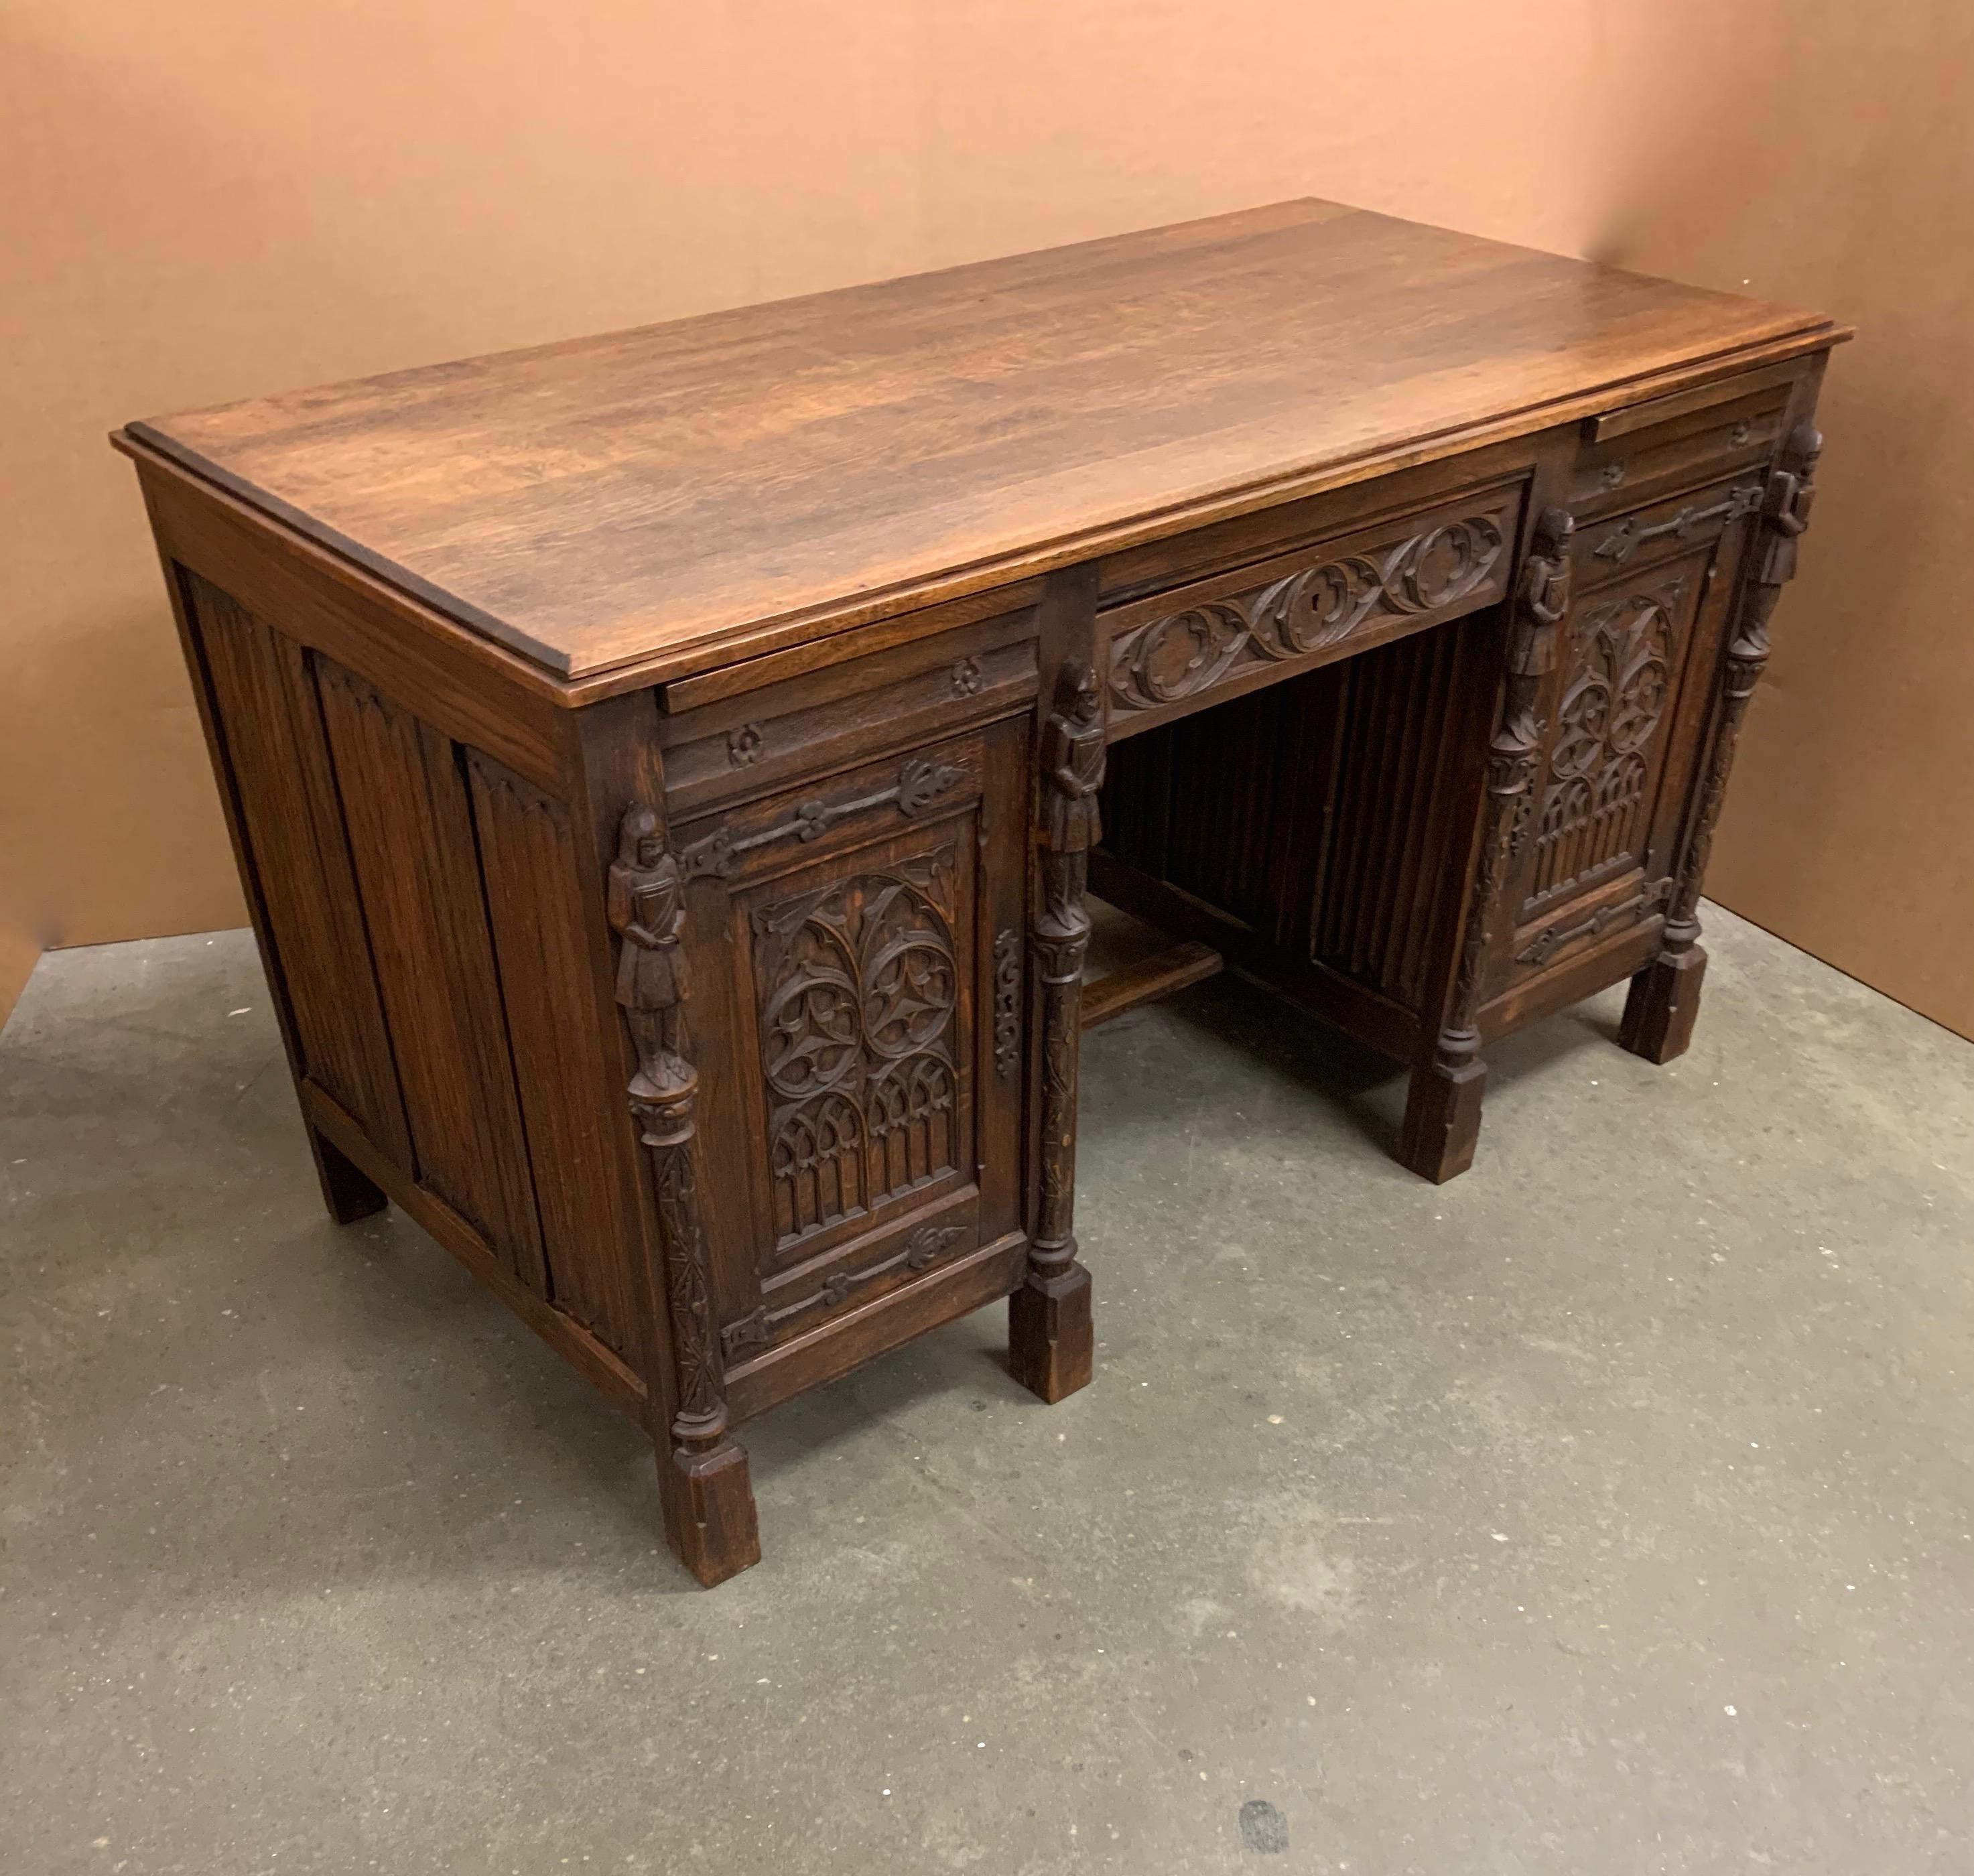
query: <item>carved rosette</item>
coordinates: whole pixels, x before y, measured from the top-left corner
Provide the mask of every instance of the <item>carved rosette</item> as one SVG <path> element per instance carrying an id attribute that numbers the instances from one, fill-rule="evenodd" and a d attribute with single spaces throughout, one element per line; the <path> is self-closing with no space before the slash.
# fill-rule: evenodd
<path id="1" fill-rule="evenodd" d="M 1108 687 L 1113 706 L 1130 710 L 1156 708 L 1206 691 L 1237 667 L 1309 658 L 1337 644 L 1378 618 L 1412 617 L 1437 612 L 1472 595 L 1495 575 L 1507 547 L 1499 517 L 1485 512 L 1412 533 L 1384 549 L 1330 558 L 1255 588 L 1166 615 L 1120 635 L 1111 648 Z"/>
<path id="2" fill-rule="evenodd" d="M 1743 589 L 1736 622 L 1720 671 L 1720 704 L 1707 760 L 1706 772 L 1668 913 L 1665 949 L 1676 955 L 1690 948 L 1698 937 L 1697 904 L 1743 721 L 1769 654 L 1769 622 L 1784 587 L 1795 572 L 1799 541 L 1808 526 L 1815 494 L 1815 470 L 1823 445 L 1821 434 L 1806 420 L 1790 431 L 1763 495 L 1750 575 Z"/>
<path id="3" fill-rule="evenodd" d="M 1455 1070 L 1478 1052 L 1477 1020 L 1503 893 L 1528 822 L 1524 806 L 1535 778 L 1543 726 L 1538 712 L 1543 676 L 1556 666 L 1560 625 L 1569 604 L 1569 543 L 1575 523 L 1566 510 L 1549 508 L 1539 517 L 1509 631 L 1502 707 L 1489 752 L 1480 854 L 1446 1024 L 1438 1038 L 1436 1056 L 1441 1068 Z"/>
<path id="4" fill-rule="evenodd" d="M 697 1199 L 694 1144 L 698 1074 L 688 1058 L 684 1016 L 685 975 L 680 946 L 684 916 L 680 869 L 655 810 L 633 807 L 622 818 L 618 858 L 609 871 L 608 900 L 610 921 L 620 938 L 617 999 L 638 1061 L 626 1094 L 651 1163 L 677 1389 L 677 1405 L 670 1432 L 676 1448 L 695 1458 L 707 1457 L 728 1445 L 723 1372 L 711 1294 L 708 1256 Z"/>

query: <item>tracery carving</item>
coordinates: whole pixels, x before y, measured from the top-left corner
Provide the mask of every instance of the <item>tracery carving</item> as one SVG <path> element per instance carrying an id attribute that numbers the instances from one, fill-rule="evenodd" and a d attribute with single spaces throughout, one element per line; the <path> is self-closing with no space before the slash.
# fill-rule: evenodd
<path id="1" fill-rule="evenodd" d="M 769 1157 L 779 1241 L 783 1244 L 920 1185 L 961 1163 L 959 1071 L 956 1015 L 961 982 L 955 940 L 954 849 L 949 845 L 882 871 L 863 871 L 755 913 L 762 1070 L 769 1101 Z"/>
<path id="2" fill-rule="evenodd" d="M 1652 766 L 1650 747 L 1664 720 L 1678 652 L 1679 615 L 1690 577 L 1682 572 L 1643 589 L 1620 592 L 1582 613 L 1572 628 L 1570 657 L 1535 826 L 1535 858 L 1527 892 L 1531 901 L 1566 889 L 1635 850 L 1643 831 Z"/>

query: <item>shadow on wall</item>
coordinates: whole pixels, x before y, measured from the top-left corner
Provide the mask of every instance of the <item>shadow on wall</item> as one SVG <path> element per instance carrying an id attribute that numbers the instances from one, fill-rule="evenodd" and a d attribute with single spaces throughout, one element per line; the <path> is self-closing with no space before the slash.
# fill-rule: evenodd
<path id="1" fill-rule="evenodd" d="M 1785 6 L 1773 0 L 1727 9 L 1674 0 L 1638 68 L 1650 77 L 1633 103 L 1642 160 L 1618 172 L 1602 260 L 1829 312 L 1858 326 L 1859 337 L 1833 357 L 1818 418 L 1828 439 L 1803 573 L 1778 611 L 1774 657 L 1746 726 L 1709 874 L 1710 897 L 1966 1035 L 1974 1036 L 1974 853 L 1973 638 L 1940 626 L 1962 611 L 1963 543 L 1974 526 L 1974 258 L 1964 236 L 1974 221 L 1974 142 L 1965 133 L 1974 58 L 1974 12 L 1952 0 L 1861 11 L 1835 0 Z"/>

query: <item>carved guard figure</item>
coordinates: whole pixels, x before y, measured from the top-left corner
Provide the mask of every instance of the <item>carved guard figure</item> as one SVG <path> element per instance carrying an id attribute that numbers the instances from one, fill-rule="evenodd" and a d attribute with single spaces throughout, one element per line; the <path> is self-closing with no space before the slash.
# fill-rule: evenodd
<path id="1" fill-rule="evenodd" d="M 1069 716 L 1052 713 L 1045 725 L 1042 767 L 1053 786 L 1047 789 L 1045 832 L 1048 848 L 1058 854 L 1086 854 L 1101 838 L 1099 795 L 1105 772 L 1105 741 L 1101 717 L 1101 694 L 1094 670 L 1086 667 L 1079 677 Z"/>
<path id="2" fill-rule="evenodd" d="M 661 1100 L 692 1077 L 678 1051 L 679 1006 L 687 991 L 685 957 L 680 942 L 684 920 L 683 884 L 677 861 L 666 845 L 662 825 L 654 810 L 641 807 L 627 813 L 621 826 L 619 855 L 608 871 L 607 901 L 608 921 L 621 938 L 615 995 L 637 1051 L 640 1066 L 629 1090 L 634 1099 Z"/>
<path id="3" fill-rule="evenodd" d="M 1770 477 L 1763 503 L 1763 557 L 1756 577 L 1759 585 L 1776 589 L 1786 584 L 1796 572 L 1799 539 L 1808 528 L 1815 495 L 1814 473 L 1822 447 L 1822 435 L 1807 422 L 1791 431 L 1782 460 L 1789 467 L 1778 467 Z"/>

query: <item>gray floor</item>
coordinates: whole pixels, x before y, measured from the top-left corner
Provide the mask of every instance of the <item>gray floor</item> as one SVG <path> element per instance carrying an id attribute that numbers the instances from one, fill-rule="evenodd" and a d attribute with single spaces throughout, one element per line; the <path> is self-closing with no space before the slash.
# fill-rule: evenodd
<path id="1" fill-rule="evenodd" d="M 1252 990 L 1222 979 L 1100 1031 L 1088 1049 L 1081 1221 L 1101 1314 L 1096 1385 L 1053 1411 L 1016 1390 L 1000 1366 L 1002 1313 L 989 1310 L 749 1429 L 767 1560 L 718 1592 L 693 1589 L 661 1549 L 650 1455 L 636 1435 L 398 1215 L 338 1232 L 321 1216 L 262 981 L 244 933 L 51 955 L 0 1042 L 0 1191 L 5 1222 L 0 1865 L 7 1872 L 486 1871 L 1964 1871 L 1974 1867 L 1973 1048 L 1718 912 L 1707 1005 L 1689 1058 L 1656 1071 L 1612 1046 L 1615 995 L 1500 1049 L 1477 1168 L 1435 1191 L 1386 1159 L 1399 1085 Z"/>

